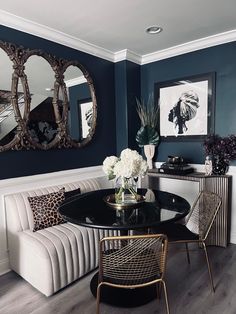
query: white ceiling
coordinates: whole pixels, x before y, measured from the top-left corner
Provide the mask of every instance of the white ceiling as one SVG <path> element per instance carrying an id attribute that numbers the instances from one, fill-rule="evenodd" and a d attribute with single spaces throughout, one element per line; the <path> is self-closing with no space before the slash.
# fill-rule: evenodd
<path id="1" fill-rule="evenodd" d="M 44 0 L 38 1 L 26 0 L 22 1 L 16 0 L 1 1 L 0 10 L 0 23 L 4 25 L 28 32 L 81 50 L 99 56 L 116 61 L 125 54 L 127 58 L 132 58 L 143 64 L 153 57 L 157 59 L 163 58 L 169 55 L 179 54 L 217 44 L 236 40 L 236 0 L 118 0 L 67 0 L 62 2 L 57 0 Z M 157 35 L 150 35 L 145 32 L 146 27 L 157 25 L 163 27 L 163 32 Z"/>

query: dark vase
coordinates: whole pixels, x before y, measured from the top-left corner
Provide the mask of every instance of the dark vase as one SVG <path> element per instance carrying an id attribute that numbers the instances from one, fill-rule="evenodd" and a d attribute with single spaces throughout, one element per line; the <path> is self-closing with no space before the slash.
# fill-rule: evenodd
<path id="1" fill-rule="evenodd" d="M 213 160 L 213 174 L 220 175 L 224 175 L 228 170 L 228 166 L 229 166 L 227 162 L 224 158 L 216 157 L 214 157 Z"/>

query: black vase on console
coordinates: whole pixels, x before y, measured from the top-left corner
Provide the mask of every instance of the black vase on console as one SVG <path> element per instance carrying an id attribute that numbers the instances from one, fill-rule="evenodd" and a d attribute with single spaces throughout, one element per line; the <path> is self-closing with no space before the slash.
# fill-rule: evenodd
<path id="1" fill-rule="evenodd" d="M 213 174 L 220 175 L 225 175 L 228 170 L 229 165 L 227 161 L 224 158 L 217 156 L 213 158 Z"/>

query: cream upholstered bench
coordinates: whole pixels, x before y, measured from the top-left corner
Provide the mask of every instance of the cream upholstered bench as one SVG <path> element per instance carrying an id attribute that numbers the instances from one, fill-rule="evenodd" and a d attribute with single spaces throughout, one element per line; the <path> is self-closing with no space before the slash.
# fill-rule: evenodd
<path id="1" fill-rule="evenodd" d="M 59 191 L 63 186 L 67 192 L 79 188 L 82 193 L 94 190 L 100 189 L 101 185 L 97 179 L 88 179 L 84 180 L 20 193 L 7 195 L 5 197 L 5 205 L 7 224 L 8 245 L 9 249 L 10 267 L 37 289 L 47 296 L 51 295 L 94 269 L 98 266 L 98 244 L 100 239 L 105 236 L 117 234 L 114 231 L 102 230 L 87 228 L 70 223 L 64 223 L 33 232 L 33 213 L 27 198 Z"/>

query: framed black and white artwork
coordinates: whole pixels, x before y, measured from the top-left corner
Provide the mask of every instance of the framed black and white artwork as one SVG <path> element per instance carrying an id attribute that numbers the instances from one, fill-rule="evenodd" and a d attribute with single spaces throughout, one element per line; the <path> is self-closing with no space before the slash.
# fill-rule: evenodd
<path id="1" fill-rule="evenodd" d="M 160 135 L 164 140 L 185 139 L 196 139 L 203 138 L 209 134 L 214 132 L 214 118 L 215 96 L 215 72 L 195 76 L 182 78 L 170 81 L 158 83 L 155 84 L 155 96 L 160 108 L 159 112 L 160 116 Z"/>

